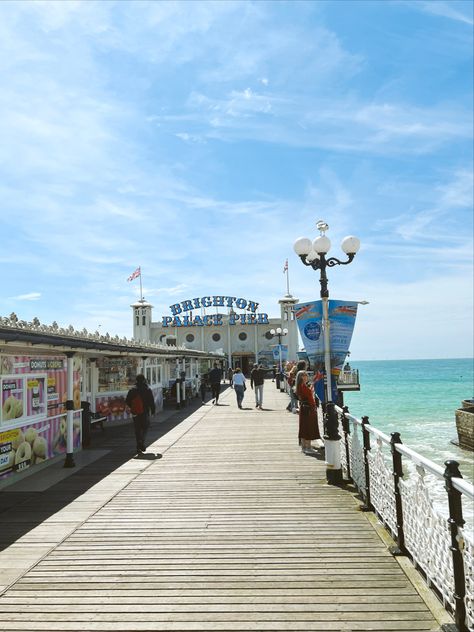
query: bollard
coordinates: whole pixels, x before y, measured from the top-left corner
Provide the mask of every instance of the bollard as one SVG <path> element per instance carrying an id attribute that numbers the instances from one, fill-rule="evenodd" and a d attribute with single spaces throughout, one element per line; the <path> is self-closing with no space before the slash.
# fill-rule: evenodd
<path id="1" fill-rule="evenodd" d="M 461 539 L 459 533 L 459 529 L 463 527 L 464 523 L 462 508 L 461 493 L 453 487 L 452 478 L 462 478 L 459 468 L 459 463 L 453 460 L 449 460 L 445 462 L 446 469 L 444 473 L 445 483 L 445 487 L 448 496 L 449 516 L 448 522 L 451 536 L 451 546 L 454 580 L 454 598 L 455 604 L 454 619 L 459 632 L 467 632 L 465 598 L 466 593 L 465 584 L 465 578 Z"/>
<path id="2" fill-rule="evenodd" d="M 394 484 L 394 490 L 396 514 L 397 534 L 396 545 L 389 547 L 389 551 L 395 556 L 403 555 L 407 554 L 404 541 L 403 516 L 403 509 L 401 497 L 399 480 L 403 478 L 402 457 L 400 453 L 396 449 L 396 444 L 400 444 L 402 443 L 399 432 L 393 432 L 391 435 L 391 449 L 393 470 L 392 472 Z"/>

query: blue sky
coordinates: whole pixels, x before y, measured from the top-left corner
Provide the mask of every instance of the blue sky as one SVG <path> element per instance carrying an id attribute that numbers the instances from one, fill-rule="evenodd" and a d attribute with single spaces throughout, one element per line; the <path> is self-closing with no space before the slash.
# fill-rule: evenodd
<path id="1" fill-rule="evenodd" d="M 472 354 L 473 305 L 472 80 L 473 3 L 461 1 L 317 1 L 313 2 L 0 2 L 0 162 L 0 223 L 3 290 L 0 299 L 0 314 L 64 325 L 132 336 L 130 303 L 138 297 L 139 283 L 125 280 L 140 265 L 145 296 L 154 306 L 155 321 L 168 312 L 170 304 L 196 296 L 224 294 L 260 301 L 260 310 L 278 316 L 278 299 L 287 292 L 283 264 L 289 259 L 290 291 L 303 302 L 319 297 L 318 274 L 303 266 L 291 248 L 298 236 L 317 237 L 315 222 L 323 217 L 330 225 L 331 253 L 338 257 L 341 239 L 351 233 L 362 239 L 361 251 L 350 266 L 329 270 L 330 297 L 371 302 L 360 309 L 352 346 L 352 359 L 464 357 Z"/>

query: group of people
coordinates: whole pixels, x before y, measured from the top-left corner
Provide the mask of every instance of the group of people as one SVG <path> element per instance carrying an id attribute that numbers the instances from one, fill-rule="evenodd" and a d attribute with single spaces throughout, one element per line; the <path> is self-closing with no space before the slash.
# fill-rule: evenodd
<path id="1" fill-rule="evenodd" d="M 303 359 L 289 369 L 286 376 L 290 390 L 290 403 L 287 409 L 299 414 L 299 423 L 298 438 L 303 452 L 310 453 L 314 450 L 310 442 L 321 439 L 318 422 L 318 409 L 320 402 L 309 379 L 306 362 Z M 135 432 L 137 453 L 146 452 L 145 439 L 150 422 L 150 415 L 155 414 L 155 402 L 152 392 L 147 383 L 144 375 L 140 374 L 136 378 L 136 384 L 127 394 L 126 403 L 132 414 Z M 200 387 L 202 403 L 205 404 L 205 395 L 210 385 L 213 405 L 218 405 L 223 375 L 222 369 L 216 363 L 207 375 L 202 377 Z M 263 411 L 263 393 L 265 377 L 265 371 L 262 365 L 255 363 L 250 375 L 250 385 L 255 395 L 255 408 Z M 228 377 L 235 392 L 238 408 L 241 409 L 246 389 L 246 377 L 238 366 Z"/>

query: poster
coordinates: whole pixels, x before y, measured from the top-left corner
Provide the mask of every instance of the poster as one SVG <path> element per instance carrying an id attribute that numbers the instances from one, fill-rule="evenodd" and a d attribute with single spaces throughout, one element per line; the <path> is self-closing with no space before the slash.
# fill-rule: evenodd
<path id="1" fill-rule="evenodd" d="M 299 304 L 295 306 L 294 311 L 300 333 L 311 368 L 314 372 L 314 384 L 315 392 L 322 401 L 327 400 L 324 385 L 325 373 L 323 307 L 322 300 Z M 339 374 L 343 367 L 349 349 L 357 314 L 358 303 L 331 299 L 328 302 L 329 339 L 331 371 L 332 401 L 337 401 L 337 381 Z"/>
<path id="2" fill-rule="evenodd" d="M 67 431 L 66 414 L 52 419 L 44 419 L 38 422 L 0 432 L 0 479 L 17 472 L 22 472 L 30 467 L 43 462 L 55 456 L 66 453 L 66 435 Z M 73 426 L 73 449 L 78 449 L 81 444 L 81 413 L 74 413 Z"/>
<path id="3" fill-rule="evenodd" d="M 67 371 L 66 358 L 62 356 L 20 356 L 2 355 L 0 359 L 0 374 L 1 396 L 0 405 L 0 478 L 22 471 L 58 455 L 66 453 L 66 427 Z M 80 364 L 75 363 L 73 370 L 73 395 L 75 408 L 80 408 Z M 73 416 L 73 448 L 78 449 L 81 444 L 81 412 L 79 411 Z"/>

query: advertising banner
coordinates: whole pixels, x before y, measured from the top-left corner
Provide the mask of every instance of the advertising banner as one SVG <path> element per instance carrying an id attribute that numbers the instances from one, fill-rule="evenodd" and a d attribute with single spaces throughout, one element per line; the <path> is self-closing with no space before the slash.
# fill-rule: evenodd
<path id="1" fill-rule="evenodd" d="M 55 456 L 66 453 L 66 415 L 50 419 L 45 419 L 39 422 L 0 432 L 0 479 L 16 472 L 20 472 L 32 466 L 43 462 Z M 73 443 L 74 449 L 80 448 L 81 442 L 81 417 L 79 412 L 74 415 L 73 424 Z"/>
<path id="2" fill-rule="evenodd" d="M 66 360 L 64 356 L 18 356 L 2 355 L 0 359 L 0 478 L 19 472 L 49 459 L 56 455 L 66 453 L 66 420 L 67 378 Z M 73 370 L 73 396 L 75 408 L 80 408 L 80 366 L 77 360 Z M 81 413 L 74 413 L 73 426 L 73 449 L 79 448 L 81 444 Z"/>
<path id="3" fill-rule="evenodd" d="M 314 372 L 314 384 L 315 392 L 321 400 L 325 402 L 326 396 L 324 386 L 325 369 L 324 352 L 325 354 L 323 328 L 323 302 L 319 300 L 297 305 L 294 310 L 300 333 L 311 367 Z M 337 402 L 337 379 L 342 368 L 349 349 L 357 314 L 358 303 L 329 299 L 328 304 L 329 332 L 332 385 L 332 400 Z"/>
<path id="4" fill-rule="evenodd" d="M 286 362 L 288 358 L 288 346 L 286 345 L 275 345 L 273 348 L 273 357 L 274 363 L 279 364 L 281 358 L 282 365 L 283 367 Z"/>

